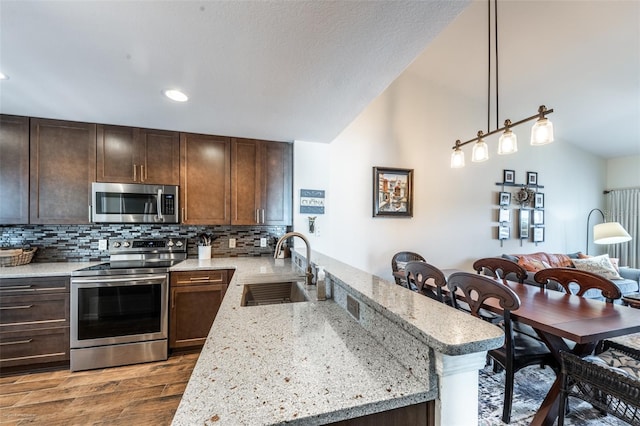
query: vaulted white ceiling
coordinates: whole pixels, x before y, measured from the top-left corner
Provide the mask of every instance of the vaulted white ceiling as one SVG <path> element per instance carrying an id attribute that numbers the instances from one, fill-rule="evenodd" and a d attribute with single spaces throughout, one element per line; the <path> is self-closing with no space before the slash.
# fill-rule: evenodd
<path id="1" fill-rule="evenodd" d="M 479 102 L 486 97 L 486 1 L 429 0 L 415 1 L 81 1 L 24 1 L 0 0 L 0 70 L 11 78 L 0 83 L 0 109 L 2 113 L 288 141 L 299 140 L 330 142 L 405 69 Z M 499 2 L 500 121 L 533 115 L 541 102 L 557 111 L 552 115 L 558 137 L 605 157 L 640 155 L 640 1 L 576 0 L 572 1 L 514 0 Z M 164 98 L 161 91 L 172 87 L 183 89 L 191 99 L 182 105 Z M 459 136 L 471 139 L 487 118 L 475 128 Z"/>

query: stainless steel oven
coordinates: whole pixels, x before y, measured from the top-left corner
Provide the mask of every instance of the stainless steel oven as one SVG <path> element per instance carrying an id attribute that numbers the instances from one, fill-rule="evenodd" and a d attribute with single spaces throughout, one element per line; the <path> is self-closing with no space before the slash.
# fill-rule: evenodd
<path id="1" fill-rule="evenodd" d="M 76 371 L 168 359 L 168 324 L 169 268 L 186 258 L 186 239 L 155 239 L 151 240 L 110 240 L 110 262 L 75 271 L 71 279 L 71 336 L 70 365 L 72 371 Z"/>

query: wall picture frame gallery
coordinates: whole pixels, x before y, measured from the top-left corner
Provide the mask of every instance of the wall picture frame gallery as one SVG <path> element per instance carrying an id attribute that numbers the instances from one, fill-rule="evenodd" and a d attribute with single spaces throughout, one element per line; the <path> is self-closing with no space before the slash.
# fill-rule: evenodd
<path id="1" fill-rule="evenodd" d="M 528 241 L 538 244 L 545 241 L 545 198 L 544 193 L 538 191 L 545 186 L 539 185 L 538 172 L 527 171 L 525 183 L 516 183 L 516 170 L 504 169 L 502 182 L 495 183 L 502 188 L 498 193 L 497 238 L 501 243 L 511 237 L 511 223 L 514 222 L 514 238 L 519 239 L 521 243 Z M 520 206 L 514 210 L 513 221 L 510 206 L 512 202 Z M 519 189 L 513 193 L 508 190 L 511 186 Z M 523 194 L 528 195 L 523 198 Z"/>

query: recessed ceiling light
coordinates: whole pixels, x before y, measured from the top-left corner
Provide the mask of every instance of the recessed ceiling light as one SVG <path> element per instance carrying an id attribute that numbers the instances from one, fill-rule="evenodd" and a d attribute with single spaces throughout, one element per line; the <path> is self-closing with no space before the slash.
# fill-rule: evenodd
<path id="1" fill-rule="evenodd" d="M 184 94 L 184 93 L 178 90 L 174 89 L 170 89 L 164 91 L 165 96 L 172 100 L 179 102 L 185 102 L 188 100 L 188 96 Z"/>
<path id="2" fill-rule="evenodd" d="M 0 80 L 8 80 L 9 78 L 8 76 L 1 72 L 0 73 Z"/>

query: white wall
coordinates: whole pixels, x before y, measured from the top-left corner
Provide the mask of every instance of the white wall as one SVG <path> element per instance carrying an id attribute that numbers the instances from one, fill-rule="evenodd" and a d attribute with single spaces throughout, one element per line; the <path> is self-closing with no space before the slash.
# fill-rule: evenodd
<path id="1" fill-rule="evenodd" d="M 528 143 L 529 123 L 514 129 L 520 139 L 518 153 L 508 156 L 496 155 L 497 139 L 487 139 L 492 155 L 486 163 L 470 163 L 470 149 L 466 149 L 467 165 L 464 169 L 451 169 L 448 163 L 455 138 L 470 139 L 484 123 L 478 111 L 485 111 L 485 105 L 473 105 L 467 100 L 405 72 L 329 145 L 296 142 L 295 148 L 295 188 L 325 189 L 327 193 L 326 213 L 321 222 L 321 236 L 312 239 L 312 248 L 379 276 L 391 279 L 390 260 L 396 251 L 411 250 L 423 254 L 429 262 L 441 268 L 469 268 L 475 258 L 504 254 L 543 251 L 558 253 L 585 250 L 587 213 L 594 207 L 604 208 L 602 192 L 605 188 L 606 161 L 562 142 L 560 128 L 554 144 L 533 148 Z M 497 195 L 501 188 L 494 183 L 501 181 L 503 168 L 516 170 L 516 182 L 523 182 L 527 171 L 538 171 L 538 183 L 545 186 L 546 241 L 537 245 L 512 238 L 501 247 L 496 235 Z M 414 218 L 372 218 L 372 170 L 373 166 L 414 168 Z M 306 233 L 306 218 L 295 213 L 295 229 Z M 512 221 L 512 237 L 518 228 Z"/>
<path id="2" fill-rule="evenodd" d="M 619 189 L 640 187 L 640 156 L 630 156 L 611 159 L 607 160 L 607 175 L 606 182 L 607 189 Z"/>

